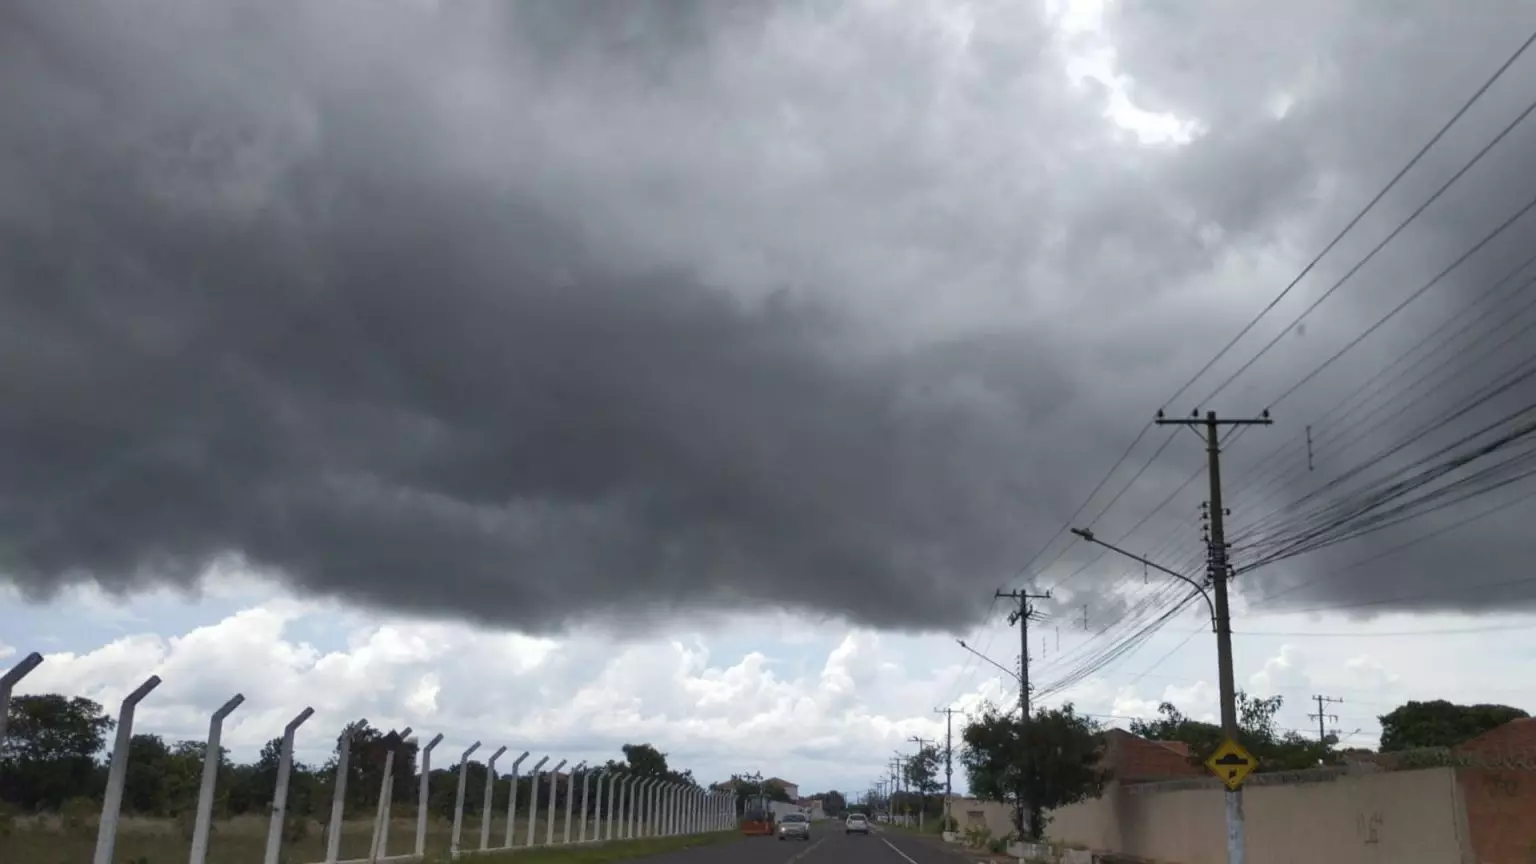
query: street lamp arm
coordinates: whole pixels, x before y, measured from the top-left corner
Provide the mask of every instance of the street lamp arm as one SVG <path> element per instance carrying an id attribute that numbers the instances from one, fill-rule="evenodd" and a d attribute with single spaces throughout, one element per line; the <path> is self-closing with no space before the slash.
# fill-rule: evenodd
<path id="1" fill-rule="evenodd" d="M 1183 582 L 1193 587 L 1206 603 L 1213 623 L 1217 618 L 1214 603 L 1205 586 L 1185 575 L 1098 538 L 1090 529 L 1073 528 L 1069 530 L 1088 542 L 1095 543 Z"/>
<path id="2" fill-rule="evenodd" d="M 1008 674 L 1009 676 L 1022 685 L 1022 680 L 1019 674 L 1011 669 L 1002 665 L 989 657 L 966 644 L 964 640 L 956 639 L 957 644 L 967 651 L 998 669 Z"/>

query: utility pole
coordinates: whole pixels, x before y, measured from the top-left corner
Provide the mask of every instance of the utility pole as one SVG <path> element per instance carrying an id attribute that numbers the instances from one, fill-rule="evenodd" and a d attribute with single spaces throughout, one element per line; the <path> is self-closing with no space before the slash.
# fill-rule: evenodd
<path id="1" fill-rule="evenodd" d="M 934 709 L 936 713 L 943 713 L 946 717 L 945 778 L 945 798 L 943 815 L 945 820 L 941 830 L 951 830 L 949 824 L 952 793 L 952 719 L 955 708 L 949 707 L 942 709 Z"/>
<path id="2" fill-rule="evenodd" d="M 1228 547 L 1224 534 L 1224 517 L 1227 512 L 1223 507 L 1220 468 L 1220 433 L 1223 427 L 1270 425 L 1272 421 L 1266 409 L 1259 418 L 1227 419 L 1219 418 L 1214 411 L 1208 411 L 1202 419 L 1197 410 L 1188 418 L 1167 418 L 1160 410 L 1155 421 L 1157 425 L 1178 425 L 1204 428 L 1208 458 L 1210 534 L 1207 568 L 1208 579 L 1212 590 L 1217 640 L 1221 722 L 1224 736 L 1229 740 L 1236 740 L 1238 733 L 1229 605 L 1227 587 L 1232 570 L 1227 558 Z M 1245 824 L 1242 788 L 1226 790 L 1228 863 L 1242 864 L 1245 856 Z"/>
<path id="3" fill-rule="evenodd" d="M 1316 695 L 1312 699 L 1317 702 L 1318 708 L 1317 713 L 1307 715 L 1318 721 L 1319 743 L 1326 743 L 1325 721 L 1330 720 L 1335 723 L 1339 723 L 1339 716 L 1326 713 L 1325 704 L 1343 704 L 1344 700 L 1340 698 L 1334 698 Z"/>
<path id="4" fill-rule="evenodd" d="M 918 745 L 918 752 L 913 761 L 909 761 L 908 783 L 917 785 L 917 792 L 919 799 L 918 825 L 920 832 L 923 826 L 926 808 L 926 799 L 925 786 L 928 781 L 926 758 L 928 746 L 933 741 L 917 736 L 912 736 L 908 740 Z M 914 762 L 921 767 L 921 778 L 913 777 L 919 772 L 913 768 Z"/>
<path id="5" fill-rule="evenodd" d="M 1017 610 L 1009 614 L 1008 623 L 1019 625 L 1020 639 L 1019 707 L 1021 716 L 1019 742 L 1020 750 L 1017 819 L 1020 837 L 1034 837 L 1030 829 L 1034 821 L 1032 777 L 1027 740 L 1027 732 L 1030 720 L 1030 702 L 1028 624 L 1034 611 L 1029 601 L 1050 599 L 1051 595 L 1049 591 L 1044 594 L 1031 594 L 1026 591 L 997 591 L 995 597 L 1016 600 Z"/>

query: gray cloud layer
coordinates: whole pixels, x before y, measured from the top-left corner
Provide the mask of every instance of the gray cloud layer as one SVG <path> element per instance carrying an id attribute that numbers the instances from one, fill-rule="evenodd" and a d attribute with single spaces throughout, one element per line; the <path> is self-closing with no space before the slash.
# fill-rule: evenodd
<path id="1" fill-rule="evenodd" d="M 1142 146 L 1103 116 L 1113 97 L 1102 85 L 1071 83 L 1063 68 L 1078 48 L 1025 10 L 984 10 L 968 30 L 961 17 L 837 4 L 528 2 L 516 5 L 161 3 L 12 5 L 0 31 L 0 503 L 4 574 L 37 597 L 78 578 L 127 587 L 168 580 L 190 585 L 211 561 L 236 554 L 311 593 L 539 629 L 590 616 L 641 621 L 682 608 L 831 608 L 862 623 L 913 629 L 961 627 L 1068 514 L 1145 416 L 1257 307 L 1474 85 L 1532 16 L 1514 2 L 1473 22 L 1438 3 L 1412 24 L 1326 8 L 1290 11 L 1259 35 L 1234 6 L 1190 18 L 1128 6 L 1105 23 L 1148 108 L 1170 108 L 1206 127 L 1189 146 Z M 1367 323 L 1389 297 L 1527 192 L 1500 178 L 1531 175 L 1507 159 L 1360 291 L 1230 394 L 1243 411 Z M 1198 454 L 1174 449 L 1114 513 L 1127 526 L 1176 486 Z M 1334 580 L 1301 594 L 1327 603 L 1380 591 Z M 1417 53 L 1454 36 L 1445 74 L 1431 74 Z M 1516 85 L 1477 127 L 1481 136 L 1522 96 Z M 1150 528 L 1196 533 L 1186 506 Z M 1283 92 L 1297 100 L 1283 120 L 1264 106 Z"/>

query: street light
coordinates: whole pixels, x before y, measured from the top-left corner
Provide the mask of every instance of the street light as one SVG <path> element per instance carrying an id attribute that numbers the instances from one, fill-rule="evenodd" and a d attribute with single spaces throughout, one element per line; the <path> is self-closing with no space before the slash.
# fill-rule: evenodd
<path id="1" fill-rule="evenodd" d="M 957 644 L 965 650 L 1007 674 L 1023 687 L 1023 680 L 1019 673 L 1001 664 L 977 650 L 970 647 L 964 640 L 956 639 Z"/>

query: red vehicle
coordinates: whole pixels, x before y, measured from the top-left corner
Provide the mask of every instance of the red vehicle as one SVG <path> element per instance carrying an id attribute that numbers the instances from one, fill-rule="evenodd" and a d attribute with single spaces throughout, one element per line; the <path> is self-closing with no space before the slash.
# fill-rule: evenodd
<path id="1" fill-rule="evenodd" d="M 747 798 L 741 823 L 742 834 L 746 836 L 774 836 L 774 820 L 768 797 L 763 795 L 755 795 Z"/>

